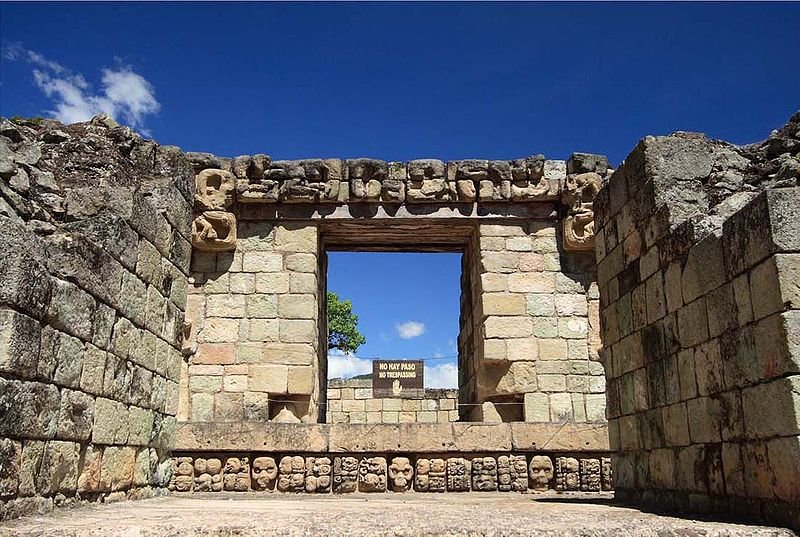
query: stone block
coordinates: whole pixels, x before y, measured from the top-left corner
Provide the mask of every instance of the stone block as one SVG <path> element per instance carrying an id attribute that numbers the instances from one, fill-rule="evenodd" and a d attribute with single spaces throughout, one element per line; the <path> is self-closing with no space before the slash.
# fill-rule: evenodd
<path id="1" fill-rule="evenodd" d="M 698 395 L 705 396 L 719 393 L 725 388 L 724 379 L 723 364 L 718 340 L 714 339 L 700 345 L 695 350 L 695 373 L 697 381 Z"/>
<path id="2" fill-rule="evenodd" d="M 558 318 L 558 336 L 565 339 L 582 339 L 587 337 L 588 331 L 588 323 L 587 319 L 579 317 Z"/>
<path id="3" fill-rule="evenodd" d="M 205 320 L 204 327 L 198 332 L 198 341 L 201 343 L 232 343 L 237 341 L 239 336 L 239 319 L 210 318 Z"/>
<path id="4" fill-rule="evenodd" d="M 279 327 L 280 325 L 278 319 L 262 319 L 252 318 L 247 322 L 248 328 L 248 333 L 247 337 L 248 341 L 263 342 L 277 342 L 279 339 Z"/>
<path id="5" fill-rule="evenodd" d="M 278 312 L 281 319 L 315 319 L 317 315 L 318 309 L 315 295 L 291 294 L 278 295 Z"/>
<path id="6" fill-rule="evenodd" d="M 551 293 L 534 293 L 526 295 L 527 302 L 527 306 L 526 310 L 529 315 L 536 316 L 555 316 L 555 295 Z"/>
<path id="7" fill-rule="evenodd" d="M 279 272 L 283 270 L 283 254 L 279 252 L 255 251 L 244 252 L 242 268 L 243 272 L 251 273 L 266 272 Z"/>
<path id="8" fill-rule="evenodd" d="M 32 379 L 37 377 L 37 371 L 42 333 L 39 323 L 30 317 L 9 309 L 0 308 L 0 372 L 23 378 Z"/>
<path id="9" fill-rule="evenodd" d="M 64 389 L 61 394 L 58 422 L 56 437 L 63 440 L 87 441 L 91 434 L 94 416 L 94 398 L 82 392 Z"/>
<path id="10" fill-rule="evenodd" d="M 693 443 L 709 443 L 721 441 L 721 423 L 723 418 L 719 400 L 709 397 L 698 397 L 687 402 L 687 407 L 690 437 Z"/>
<path id="11" fill-rule="evenodd" d="M 770 465 L 774 474 L 774 495 L 779 499 L 791 505 L 800 505 L 800 471 L 796 463 L 800 458 L 800 436 L 797 435 L 773 439 L 767 442 L 767 452 Z"/>
<path id="12" fill-rule="evenodd" d="M 91 341 L 93 324 L 92 317 L 96 308 L 96 303 L 93 297 L 75 285 L 71 283 L 55 279 L 53 282 L 51 298 L 47 311 L 46 317 L 49 324 L 61 331 L 75 336 L 84 341 Z M 135 314 L 134 320 L 143 318 Z M 133 302 L 133 297 L 131 297 L 131 305 Z M 131 277 L 137 281 L 136 277 Z"/>
<path id="13" fill-rule="evenodd" d="M 287 382 L 288 386 L 288 393 L 293 394 L 305 394 L 309 395 L 313 393 L 314 389 L 314 370 L 312 367 L 296 366 L 290 366 L 288 370 Z"/>
<path id="14" fill-rule="evenodd" d="M 586 417 L 586 421 L 593 423 L 606 422 L 606 397 L 605 392 L 601 394 L 587 394 L 585 397 Z"/>
<path id="15" fill-rule="evenodd" d="M 154 417 L 153 412 L 136 406 L 129 406 L 127 416 L 129 434 L 127 443 L 134 445 L 147 445 L 151 439 Z"/>
<path id="16" fill-rule="evenodd" d="M 522 360 L 525 361 L 533 361 L 537 360 L 539 352 L 539 346 L 536 339 L 532 338 L 505 339 L 507 346 L 507 358 L 512 361 Z"/>
<path id="17" fill-rule="evenodd" d="M 571 395 L 568 393 L 551 393 L 549 396 L 549 400 L 551 416 L 551 421 L 556 422 L 569 422 L 574 421 L 573 407 Z"/>
<path id="18" fill-rule="evenodd" d="M 314 274 L 306 273 L 292 272 L 290 275 L 290 285 L 289 292 L 294 293 L 314 294 L 318 291 L 316 275 Z"/>
<path id="19" fill-rule="evenodd" d="M 285 270 L 290 271 L 294 271 L 302 273 L 316 273 L 318 268 L 317 259 L 315 254 L 299 253 L 295 254 L 290 254 L 285 257 Z"/>
<path id="20" fill-rule="evenodd" d="M 706 301 L 708 314 L 709 332 L 710 337 L 715 337 L 727 331 L 738 327 L 738 315 L 732 284 L 725 284 L 708 293 L 706 297 Z"/>
<path id="21" fill-rule="evenodd" d="M 689 303 L 725 282 L 725 267 L 723 259 L 722 243 L 715 235 L 710 235 L 690 248 L 685 264 L 682 275 L 683 297 L 685 302 Z"/>
<path id="22" fill-rule="evenodd" d="M 123 443 L 127 441 L 129 433 L 129 424 L 127 414 L 127 407 L 122 403 L 108 399 L 98 397 L 95 401 L 94 408 L 94 420 L 92 430 L 92 442 L 96 444 L 108 444 Z"/>
<path id="23" fill-rule="evenodd" d="M 246 306 L 246 312 L 248 317 L 253 318 L 274 318 L 278 316 L 278 300 L 276 295 L 261 294 L 247 295 Z"/>
<path id="24" fill-rule="evenodd" d="M 768 379 L 787 374 L 800 372 L 800 310 L 791 310 L 778 314 L 774 314 L 757 322 L 753 328 L 753 335 L 758 363 L 755 365 L 759 379 Z"/>
<path id="25" fill-rule="evenodd" d="M 287 393 L 288 387 L 288 379 L 289 367 L 281 365 L 265 365 L 255 364 L 250 366 L 249 379 L 249 389 L 252 391 L 274 393 Z"/>
<path id="26" fill-rule="evenodd" d="M 291 278 L 302 273 L 288 272 L 275 272 L 273 273 L 260 273 L 256 274 L 255 283 L 255 289 L 257 293 L 274 294 L 290 293 Z M 310 274 L 307 276 L 314 276 L 314 274 Z"/>
<path id="27" fill-rule="evenodd" d="M 745 325 L 753 320 L 753 312 L 748 274 L 744 273 L 736 277 L 732 282 L 737 314 L 737 320 L 740 327 Z"/>
<path id="28" fill-rule="evenodd" d="M 647 314 L 647 319 L 648 323 L 653 323 L 662 317 L 667 314 L 666 300 L 664 292 L 662 274 L 659 272 L 649 278 L 645 283 L 645 291 Z"/>
<path id="29" fill-rule="evenodd" d="M 211 295 L 207 298 L 206 305 L 206 317 L 216 317 L 239 318 L 245 317 L 246 313 L 246 295 L 230 294 L 232 295 Z"/>
<path id="30" fill-rule="evenodd" d="M 316 328 L 316 323 L 312 320 L 288 320 L 280 319 L 280 341 L 283 343 L 314 343 L 318 336 Z"/>
<path id="31" fill-rule="evenodd" d="M 484 329 L 486 338 L 510 338 L 527 337 L 531 335 L 533 330 L 533 321 L 528 317 L 506 316 L 490 316 L 484 322 Z"/>
<path id="32" fill-rule="evenodd" d="M 214 413 L 214 395 L 209 393 L 195 393 L 191 395 L 191 421 L 204 422 L 208 422 L 213 421 Z"/>
<path id="33" fill-rule="evenodd" d="M 751 387 L 742 390 L 742 402 L 744 414 L 744 425 L 746 438 L 767 438 L 773 436 L 800 435 L 800 422 L 797 418 L 800 414 L 800 374 L 792 376 L 778 379 Z"/>
<path id="34" fill-rule="evenodd" d="M 55 385 L 4 379 L 0 376 L 0 436 L 11 437 L 18 437 L 47 440 L 54 437 L 57 429 L 58 413 L 60 406 L 60 394 Z"/>
<path id="35" fill-rule="evenodd" d="M 584 295 L 572 294 L 557 294 L 555 297 L 555 303 L 556 311 L 558 316 L 588 316 L 588 304 L 587 299 Z"/>
<path id="36" fill-rule="evenodd" d="M 58 493 L 72 493 L 77 490 L 78 469 L 80 453 L 80 445 L 72 442 L 58 441 L 49 441 L 45 447 L 40 468 L 36 480 L 36 486 L 37 492 L 50 495 Z"/>
<path id="37" fill-rule="evenodd" d="M 229 276 L 230 293 L 247 294 L 252 294 L 256 292 L 256 274 L 250 273 L 234 273 Z"/>
<path id="38" fill-rule="evenodd" d="M 567 358 L 567 342 L 561 339 L 538 339 L 539 357 L 540 360 L 562 360 Z"/>
<path id="39" fill-rule="evenodd" d="M 548 272 L 516 272 L 508 275 L 508 290 L 514 293 L 553 293 L 556 289 L 556 285 L 554 273 Z"/>
<path id="40" fill-rule="evenodd" d="M 678 320 L 679 336 L 681 344 L 684 348 L 696 345 L 708 339 L 709 335 L 708 330 L 708 322 L 705 298 L 700 298 L 678 310 Z"/>
<path id="41" fill-rule="evenodd" d="M 203 343 L 198 346 L 197 352 L 193 358 L 193 364 L 233 364 L 235 359 L 234 351 L 235 347 L 233 343 Z M 238 321 L 236 330 L 238 334 Z"/>
<path id="42" fill-rule="evenodd" d="M 136 450 L 132 447 L 109 447 L 104 450 L 102 459 L 101 470 L 101 489 L 114 491 L 123 490 L 130 488 L 132 484 L 134 471 Z"/>
<path id="43" fill-rule="evenodd" d="M 486 293 L 482 295 L 483 307 L 483 311 L 485 315 L 524 315 L 526 312 L 526 304 L 525 295 L 521 294 L 505 293 Z"/>

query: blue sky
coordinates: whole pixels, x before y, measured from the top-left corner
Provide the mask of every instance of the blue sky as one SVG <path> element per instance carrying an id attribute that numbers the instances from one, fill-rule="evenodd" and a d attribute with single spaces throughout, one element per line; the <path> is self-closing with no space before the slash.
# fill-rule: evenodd
<path id="1" fill-rule="evenodd" d="M 473 157 L 508 159 L 541 152 L 552 158 L 567 158 L 572 151 L 604 152 L 617 165 L 643 135 L 691 129 L 739 143 L 757 141 L 784 122 L 800 104 L 800 3 L 555 3 L 317 4 L 313 3 L 161 4 L 0 3 L 0 115 L 51 116 L 78 121 L 103 110 L 163 143 L 225 155 L 267 153 L 276 158 L 371 156 L 393 161 L 427 157 L 446 159 Z M 409 306 L 392 319 L 368 320 L 375 313 L 381 315 L 385 295 L 362 292 L 363 285 L 388 267 L 379 255 L 358 260 L 359 268 L 335 274 L 340 261 L 332 262 L 331 285 L 351 292 L 369 341 L 363 352 L 435 355 L 453 337 L 458 315 L 457 287 L 440 287 L 442 308 L 433 313 L 431 289 L 410 285 L 413 275 L 432 272 L 450 276 L 454 256 L 409 258 L 403 281 Z M 413 339 L 383 341 L 381 335 L 399 322 L 424 320 L 427 332 Z"/>

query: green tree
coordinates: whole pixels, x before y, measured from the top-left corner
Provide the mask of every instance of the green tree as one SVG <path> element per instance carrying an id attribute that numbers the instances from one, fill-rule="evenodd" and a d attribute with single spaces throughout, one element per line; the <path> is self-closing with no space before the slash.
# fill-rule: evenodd
<path id="1" fill-rule="evenodd" d="M 354 352 L 362 345 L 366 342 L 366 338 L 359 332 L 357 326 L 359 317 L 352 312 L 352 305 L 350 300 L 340 300 L 337 294 L 329 291 L 327 295 L 328 343 L 328 349 L 338 349 L 346 353 Z"/>

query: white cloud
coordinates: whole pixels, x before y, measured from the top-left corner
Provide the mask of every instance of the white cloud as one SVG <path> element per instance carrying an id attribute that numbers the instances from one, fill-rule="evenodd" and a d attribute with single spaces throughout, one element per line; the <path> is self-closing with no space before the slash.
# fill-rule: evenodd
<path id="1" fill-rule="evenodd" d="M 101 89 L 94 91 L 82 74 L 73 72 L 57 62 L 50 60 L 37 52 L 26 49 L 19 44 L 14 44 L 2 50 L 5 58 L 16 61 L 25 61 L 36 66 L 33 70 L 35 84 L 52 102 L 53 109 L 48 112 L 63 123 L 73 123 L 87 120 L 100 113 L 105 113 L 119 120 L 123 120 L 132 127 L 149 134 L 144 125 L 144 117 L 157 113 L 160 109 L 160 104 L 156 99 L 153 85 L 129 66 L 121 65 L 116 68 L 102 68 L 101 73 Z"/>
<path id="2" fill-rule="evenodd" d="M 443 363 L 438 365 L 432 366 L 425 365 L 424 378 L 424 383 L 426 388 L 458 388 L 458 369 L 456 363 Z"/>
<path id="3" fill-rule="evenodd" d="M 372 361 L 368 359 L 361 359 L 354 355 L 347 355 L 340 352 L 331 352 L 328 356 L 328 378 L 349 378 L 359 375 L 368 374 L 372 372 Z"/>
<path id="4" fill-rule="evenodd" d="M 414 321 L 407 321 L 396 326 L 397 334 L 403 339 L 410 339 L 421 336 L 426 330 L 425 323 Z"/>

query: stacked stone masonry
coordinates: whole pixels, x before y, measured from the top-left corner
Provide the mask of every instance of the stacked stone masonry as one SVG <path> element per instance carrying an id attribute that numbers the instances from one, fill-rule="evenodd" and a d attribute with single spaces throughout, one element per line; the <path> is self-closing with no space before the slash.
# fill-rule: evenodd
<path id="1" fill-rule="evenodd" d="M 166 493 L 172 473 L 170 452 L 175 442 L 178 385 L 183 358 L 180 353 L 191 245 L 191 209 L 194 181 L 192 170 L 177 148 L 160 146 L 101 116 L 88 123 L 66 126 L 51 121 L 0 121 L 0 239 L 0 362 L 0 518 L 11 518 L 81 501 L 143 498 Z"/>
<path id="2" fill-rule="evenodd" d="M 597 492 L 613 490 L 613 478 L 610 472 L 610 459 L 606 457 L 575 457 L 516 454 L 499 454 L 463 457 L 412 455 L 394 456 L 350 454 L 309 455 L 261 453 L 247 454 L 236 453 L 216 454 L 192 453 L 173 457 L 173 476 L 169 490 L 180 493 L 197 492 L 237 492 L 258 491 L 263 492 L 341 494 L 357 492 L 376 493 L 400 493 L 410 491 L 435 493 L 454 492 L 539 492 L 547 490 Z"/>
<path id="3" fill-rule="evenodd" d="M 424 398 L 419 399 L 407 398 L 373 398 L 371 379 L 353 379 L 347 380 L 333 379 L 328 382 L 327 395 L 327 423 L 444 423 L 458 421 L 458 390 L 426 389 Z"/>
<path id="4" fill-rule="evenodd" d="M 800 172 L 796 157 L 800 144 L 800 113 L 784 128 L 758 147 L 738 148 L 690 133 L 645 138 L 610 179 L 596 199 L 598 279 L 601 300 L 602 354 L 607 375 L 608 419 L 618 498 L 661 507 L 766 518 L 776 523 L 800 527 L 800 358 L 798 354 L 799 320 L 800 228 L 795 212 L 800 201 L 800 187 L 774 188 L 777 175 L 783 174 L 782 185 L 796 185 Z"/>

